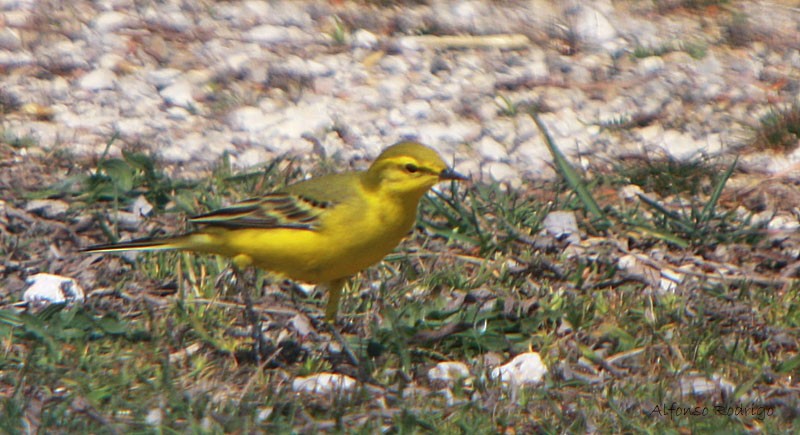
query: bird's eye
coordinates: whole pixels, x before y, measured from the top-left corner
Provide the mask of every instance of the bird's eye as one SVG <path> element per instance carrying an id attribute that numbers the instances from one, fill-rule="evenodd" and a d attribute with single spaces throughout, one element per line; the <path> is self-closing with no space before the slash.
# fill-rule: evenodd
<path id="1" fill-rule="evenodd" d="M 419 169 L 416 165 L 412 164 L 406 164 L 405 166 L 405 170 L 410 173 L 416 173 Z"/>

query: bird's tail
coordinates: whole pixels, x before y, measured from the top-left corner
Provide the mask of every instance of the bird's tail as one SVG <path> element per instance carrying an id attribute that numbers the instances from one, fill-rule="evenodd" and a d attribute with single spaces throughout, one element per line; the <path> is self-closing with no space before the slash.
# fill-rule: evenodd
<path id="1" fill-rule="evenodd" d="M 186 236 L 177 236 L 179 237 L 160 238 L 162 239 L 145 238 L 125 242 L 108 244 L 94 245 L 81 250 L 81 252 L 90 253 L 102 253 L 126 251 L 143 251 L 170 250 L 181 249 L 185 247 Z"/>

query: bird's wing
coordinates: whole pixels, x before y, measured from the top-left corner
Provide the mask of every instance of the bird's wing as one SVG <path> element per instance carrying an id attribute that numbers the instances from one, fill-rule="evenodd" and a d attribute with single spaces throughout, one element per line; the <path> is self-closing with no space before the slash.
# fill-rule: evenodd
<path id="1" fill-rule="evenodd" d="M 190 221 L 194 223 L 232 229 L 249 229 L 256 228 L 263 229 L 286 228 L 309 230 L 315 230 L 319 228 L 320 216 L 328 209 L 334 206 L 334 202 L 321 200 L 299 194 L 281 192 L 269 194 L 261 197 L 247 200 L 225 208 L 191 218 Z"/>

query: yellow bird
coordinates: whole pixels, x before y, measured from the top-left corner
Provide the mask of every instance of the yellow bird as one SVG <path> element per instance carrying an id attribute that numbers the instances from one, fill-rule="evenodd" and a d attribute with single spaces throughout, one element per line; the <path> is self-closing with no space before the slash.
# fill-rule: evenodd
<path id="1" fill-rule="evenodd" d="M 280 191 L 191 218 L 191 222 L 201 225 L 196 232 L 160 239 L 143 239 L 127 242 L 88 247 L 84 252 L 109 252 L 133 250 L 184 250 L 221 255 L 232 258 L 235 266 L 242 268 L 253 265 L 297 281 L 327 285 L 330 294 L 326 310 L 326 320 L 335 320 L 343 285 L 349 277 L 376 263 L 393 250 L 412 228 L 415 222 L 419 200 L 434 185 L 443 180 L 467 180 L 464 176 L 452 171 L 434 150 L 422 144 L 405 141 L 385 149 L 367 170 L 327 175 L 296 183 Z"/>

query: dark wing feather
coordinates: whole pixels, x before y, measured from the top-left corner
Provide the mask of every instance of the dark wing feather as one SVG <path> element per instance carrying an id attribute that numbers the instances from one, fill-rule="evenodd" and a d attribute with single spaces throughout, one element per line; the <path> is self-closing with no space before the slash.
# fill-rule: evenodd
<path id="1" fill-rule="evenodd" d="M 235 229 L 255 228 L 262 229 L 287 228 L 295 229 L 316 230 L 320 227 L 319 217 L 327 209 L 335 205 L 331 202 L 318 200 L 298 194 L 284 193 L 273 193 L 262 197 L 250 199 L 225 208 L 190 218 L 191 222 L 204 225 Z"/>

